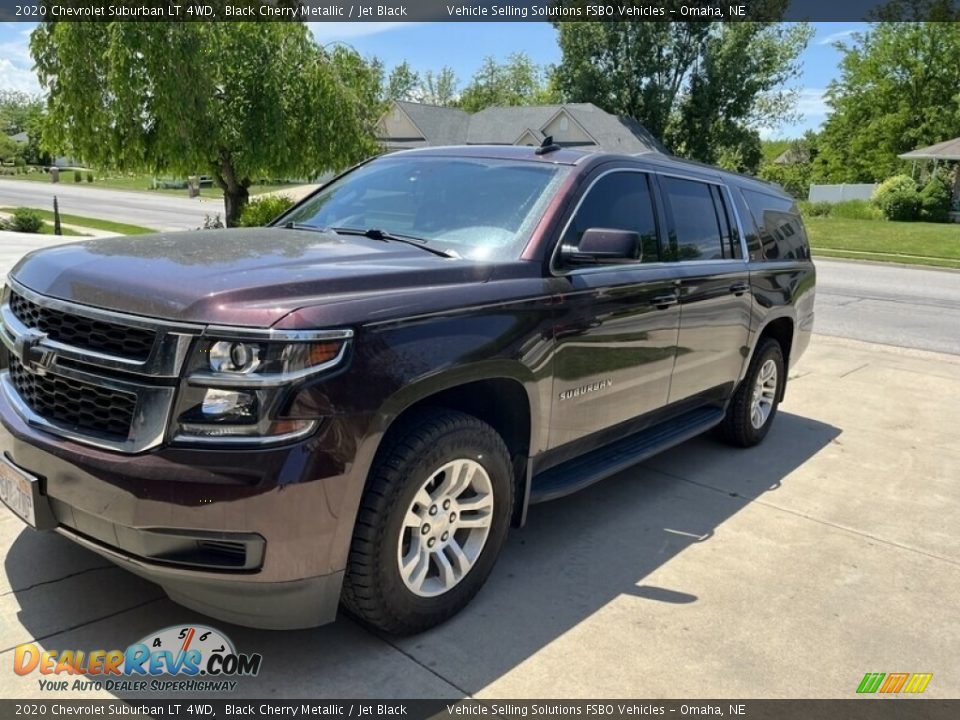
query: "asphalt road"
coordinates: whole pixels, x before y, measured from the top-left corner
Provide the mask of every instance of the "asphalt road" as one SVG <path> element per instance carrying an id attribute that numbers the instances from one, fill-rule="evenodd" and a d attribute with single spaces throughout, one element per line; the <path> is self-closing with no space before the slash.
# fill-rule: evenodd
<path id="1" fill-rule="evenodd" d="M 818 272 L 817 285 L 815 332 L 823 334 L 897 346 L 960 354 L 960 272 L 868 263 L 817 259 L 816 264 Z"/>
<path id="2" fill-rule="evenodd" d="M 136 192 L 88 187 L 62 182 L 55 185 L 47 183 L 1 179 L 0 184 L 0 207 L 30 206 L 51 209 L 54 195 L 58 198 L 60 211 L 64 213 L 134 224 L 159 230 L 185 230 L 194 229 L 202 225 L 206 215 L 223 214 L 223 204 L 219 200 L 179 197 L 161 193 Z"/>

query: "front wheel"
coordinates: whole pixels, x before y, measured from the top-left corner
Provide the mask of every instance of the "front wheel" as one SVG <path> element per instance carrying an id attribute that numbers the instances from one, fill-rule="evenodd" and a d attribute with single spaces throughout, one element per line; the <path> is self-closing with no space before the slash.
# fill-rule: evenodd
<path id="1" fill-rule="evenodd" d="M 761 442 L 769 431 L 777 411 L 786 375 L 783 353 L 780 344 L 772 338 L 767 338 L 757 347 L 746 375 L 730 402 L 724 419 L 718 428 L 722 438 L 731 444 L 743 447 L 753 446 Z"/>
<path id="2" fill-rule="evenodd" d="M 509 453 L 501 437 L 485 422 L 460 412 L 439 410 L 416 416 L 405 433 L 390 440 L 376 461 L 358 515 L 344 583 L 343 604 L 356 617 L 387 632 L 403 634 L 422 631 L 451 617 L 474 597 L 491 571 L 505 539 L 512 513 L 513 485 Z"/>

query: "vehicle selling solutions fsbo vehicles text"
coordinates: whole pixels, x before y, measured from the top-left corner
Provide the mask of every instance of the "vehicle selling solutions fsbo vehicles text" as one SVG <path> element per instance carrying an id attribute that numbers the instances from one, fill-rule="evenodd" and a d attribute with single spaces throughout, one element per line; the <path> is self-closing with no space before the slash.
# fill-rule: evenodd
<path id="1" fill-rule="evenodd" d="M 576 20 L 581 19 L 611 17 L 634 18 L 666 16 L 666 11 L 663 7 L 610 5 L 588 5 L 584 7 L 569 7 L 557 6 L 533 7 L 506 5 L 478 6 L 469 5 L 446 5 L 448 16 L 458 18 L 511 18 L 526 19 L 531 17 L 552 19 L 563 18 Z"/>

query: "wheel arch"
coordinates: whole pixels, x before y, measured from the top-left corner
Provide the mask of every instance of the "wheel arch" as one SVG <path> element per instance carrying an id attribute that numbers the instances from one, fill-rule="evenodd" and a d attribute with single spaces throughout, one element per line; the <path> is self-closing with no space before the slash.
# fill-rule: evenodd
<path id="1" fill-rule="evenodd" d="M 491 426 L 501 435 L 509 450 L 515 490 L 513 525 L 521 525 L 524 519 L 529 487 L 529 458 L 531 443 L 535 442 L 539 431 L 540 404 L 533 377 L 514 372 L 506 372 L 506 367 L 463 368 L 456 372 L 427 378 L 406 386 L 386 401 L 376 415 L 371 433 L 379 436 L 373 462 L 395 434 L 402 431 L 404 420 L 431 408 L 440 408 L 460 411 L 478 418 Z"/>
<path id="2" fill-rule="evenodd" d="M 783 357 L 785 374 L 789 372 L 791 352 L 795 334 L 795 319 L 790 315 L 782 315 L 767 321 L 758 332 L 747 365 L 748 366 L 757 350 L 765 339 L 771 338 L 777 341 L 780 346 Z M 783 400 L 787 383 L 785 377 L 781 387 L 779 401 Z"/>

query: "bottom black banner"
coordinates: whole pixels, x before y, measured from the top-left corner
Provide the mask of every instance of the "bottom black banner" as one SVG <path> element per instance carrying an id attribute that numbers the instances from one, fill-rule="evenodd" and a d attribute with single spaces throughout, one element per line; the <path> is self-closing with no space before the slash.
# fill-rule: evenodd
<path id="1" fill-rule="evenodd" d="M 707 717 L 748 718 L 755 720 L 953 720 L 960 717 L 960 700 L 942 700 L 911 698 L 863 698 L 836 700 L 506 700 L 295 700 L 189 701 L 181 698 L 168 700 L 0 700 L 0 718 L 45 717 L 204 718 L 357 718 L 408 718 L 412 720 L 451 720 L 463 718 L 528 718 L 532 717 L 621 719 L 650 717 L 695 718 Z"/>

